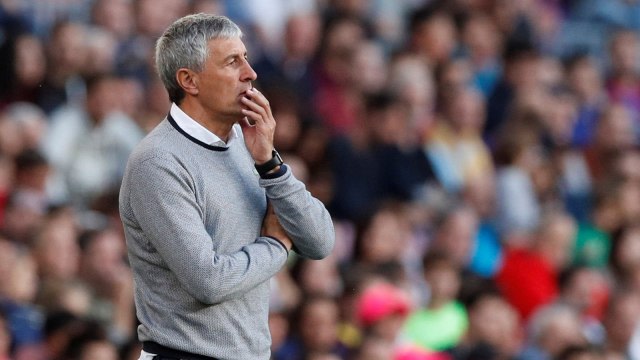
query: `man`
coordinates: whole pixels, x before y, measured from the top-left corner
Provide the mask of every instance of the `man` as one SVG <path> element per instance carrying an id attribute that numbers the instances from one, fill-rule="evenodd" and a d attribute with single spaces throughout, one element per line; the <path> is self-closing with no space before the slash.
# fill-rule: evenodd
<path id="1" fill-rule="evenodd" d="M 183 17 L 170 26 L 157 42 L 156 57 L 158 71 L 173 103 L 169 114 L 136 148 L 129 159 L 120 194 L 120 207 L 135 284 L 135 301 L 140 324 L 138 334 L 144 350 L 140 359 L 269 359 L 270 337 L 267 320 L 268 314 L 269 280 L 283 266 L 292 247 L 303 256 L 315 259 L 323 258 L 331 252 L 335 237 L 330 216 L 322 204 L 308 193 L 273 149 L 273 137 L 276 124 L 266 98 L 251 85 L 257 76 L 249 64 L 240 29 L 226 17 L 199 14 Z"/>

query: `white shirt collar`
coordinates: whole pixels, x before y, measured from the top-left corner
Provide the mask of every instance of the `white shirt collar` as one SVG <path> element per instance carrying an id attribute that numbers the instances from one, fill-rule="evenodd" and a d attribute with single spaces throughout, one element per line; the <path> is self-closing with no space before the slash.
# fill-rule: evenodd
<path id="1" fill-rule="evenodd" d="M 173 102 L 169 112 L 178 126 L 188 134 L 194 138 L 204 143 L 209 145 L 226 147 L 230 142 L 238 137 L 235 127 L 232 127 L 227 143 L 226 143 L 215 134 L 207 129 L 188 115 L 178 106 Z"/>

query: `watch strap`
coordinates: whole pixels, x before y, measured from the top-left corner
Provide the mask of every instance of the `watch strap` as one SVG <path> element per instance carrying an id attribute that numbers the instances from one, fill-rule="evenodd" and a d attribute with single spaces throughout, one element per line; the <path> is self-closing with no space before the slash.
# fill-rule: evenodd
<path id="1" fill-rule="evenodd" d="M 272 158 L 268 161 L 263 164 L 255 164 L 255 167 L 259 175 L 262 177 L 277 167 L 282 165 L 283 161 L 281 157 L 277 151 L 276 150 L 272 150 Z"/>

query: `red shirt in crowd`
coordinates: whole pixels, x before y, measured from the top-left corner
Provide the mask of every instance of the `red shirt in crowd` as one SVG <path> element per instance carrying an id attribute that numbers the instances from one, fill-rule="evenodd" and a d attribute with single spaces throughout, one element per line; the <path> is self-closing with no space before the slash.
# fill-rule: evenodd
<path id="1" fill-rule="evenodd" d="M 496 280 L 507 301 L 513 305 L 522 317 L 525 321 L 537 308 L 554 300 L 558 293 L 557 274 L 550 264 L 539 255 L 529 250 L 523 249 L 510 249 L 506 252 L 502 268 L 496 276 Z"/>

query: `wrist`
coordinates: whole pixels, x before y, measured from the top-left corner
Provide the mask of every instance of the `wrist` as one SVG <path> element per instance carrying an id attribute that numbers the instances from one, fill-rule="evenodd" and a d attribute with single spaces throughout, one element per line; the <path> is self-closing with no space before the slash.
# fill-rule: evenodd
<path id="1" fill-rule="evenodd" d="M 291 241 L 289 241 L 277 238 L 277 237 L 269 235 L 264 235 L 264 236 L 274 240 L 286 250 L 287 254 L 292 250 L 292 245 Z"/>
<path id="2" fill-rule="evenodd" d="M 258 174 L 262 177 L 271 173 L 277 172 L 279 171 L 283 163 L 282 159 L 276 150 L 272 150 L 272 155 L 270 159 L 264 162 L 258 162 L 256 159 L 255 167 L 258 172 Z"/>

